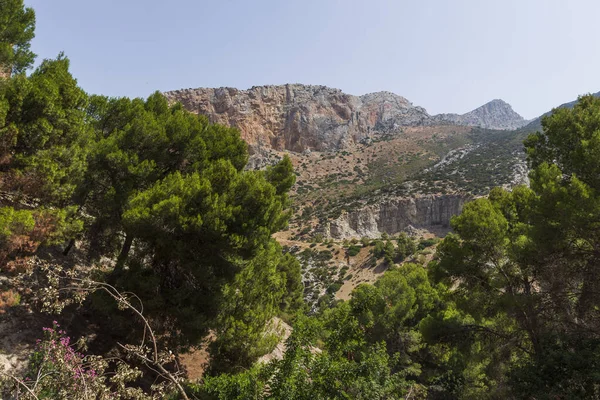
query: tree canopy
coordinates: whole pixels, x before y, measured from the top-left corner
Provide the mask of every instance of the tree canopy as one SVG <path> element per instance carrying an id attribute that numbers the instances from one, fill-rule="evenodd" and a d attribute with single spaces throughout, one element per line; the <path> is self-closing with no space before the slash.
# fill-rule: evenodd
<path id="1" fill-rule="evenodd" d="M 35 14 L 32 8 L 25 8 L 23 0 L 2 0 L 0 3 L 0 79 L 3 73 L 14 73 L 18 74 L 31 67 L 35 58 L 35 54 L 30 49 L 30 43 L 35 35 Z"/>
<path id="2" fill-rule="evenodd" d="M 457 286 L 454 296 L 460 300 L 461 307 L 487 326 L 491 334 L 514 345 L 522 363 L 512 365 L 509 382 L 515 395 L 527 398 L 552 398 L 565 395 L 571 398 L 592 398 L 598 395 L 598 380 L 593 371 L 600 342 L 600 321 L 597 311 L 600 306 L 598 268 L 600 239 L 597 228 L 600 202 L 595 144 L 600 134 L 600 100 L 592 96 L 583 96 L 573 109 L 558 109 L 542 121 L 543 131 L 530 136 L 525 143 L 531 170 L 531 187 L 517 187 L 510 192 L 500 189 L 491 190 L 488 198 L 476 200 L 468 205 L 460 216 L 453 219 L 452 225 L 457 233 L 445 239 L 440 248 L 440 261 L 432 271 L 436 277 Z"/>

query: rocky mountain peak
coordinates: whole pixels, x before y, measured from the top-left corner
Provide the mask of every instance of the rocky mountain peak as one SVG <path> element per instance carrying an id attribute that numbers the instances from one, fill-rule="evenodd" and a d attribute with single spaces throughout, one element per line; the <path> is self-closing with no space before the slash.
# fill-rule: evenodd
<path id="1" fill-rule="evenodd" d="M 488 129 L 505 130 L 517 129 L 524 126 L 529 122 L 513 110 L 510 104 L 500 99 L 495 99 L 467 113 L 461 115 L 457 114 L 439 114 L 434 117 L 437 121 L 460 125 L 477 126 Z"/>
<path id="2" fill-rule="evenodd" d="M 464 115 L 467 120 L 473 120 L 473 122 L 484 128 L 495 129 L 516 129 L 526 125 L 528 121 L 526 120 L 512 109 L 511 105 L 500 99 L 495 99 Z"/>
<path id="3" fill-rule="evenodd" d="M 501 99 L 493 99 L 481 107 L 489 106 L 500 107 L 507 107 L 512 109 L 512 108 L 509 103 L 508 103 Z"/>
<path id="4" fill-rule="evenodd" d="M 365 103 L 382 102 L 388 102 L 397 104 L 403 107 L 413 107 L 411 102 L 405 98 L 392 92 L 386 91 L 381 91 L 365 94 L 358 97 Z"/>
<path id="5" fill-rule="evenodd" d="M 511 119 L 518 120 L 523 120 L 525 119 L 513 110 L 510 104 L 501 99 L 494 99 L 483 105 L 464 115 L 470 115 L 477 116 L 483 118 L 490 115 L 496 115 L 500 117 L 507 117 Z"/>

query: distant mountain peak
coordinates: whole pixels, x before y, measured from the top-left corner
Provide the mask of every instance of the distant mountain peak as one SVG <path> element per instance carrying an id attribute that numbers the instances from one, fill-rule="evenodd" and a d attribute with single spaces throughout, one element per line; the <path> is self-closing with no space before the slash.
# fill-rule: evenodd
<path id="1" fill-rule="evenodd" d="M 467 113 L 461 115 L 457 114 L 440 114 L 433 117 L 439 121 L 453 124 L 473 126 L 478 126 L 489 129 L 506 130 L 511 130 L 520 128 L 526 125 L 529 121 L 525 120 L 522 116 L 515 112 L 510 104 L 501 99 L 495 99 Z"/>
<path id="2" fill-rule="evenodd" d="M 523 118 L 519 114 L 515 112 L 510 104 L 505 101 L 501 99 L 494 99 L 475 109 L 470 112 L 471 113 L 475 112 L 479 110 L 493 110 L 491 109 L 499 110 L 503 110 L 507 112 L 513 112 L 516 116 Z"/>
<path id="3" fill-rule="evenodd" d="M 512 108 L 509 103 L 501 99 L 494 99 L 485 104 L 501 105 L 506 106 L 507 106 Z"/>

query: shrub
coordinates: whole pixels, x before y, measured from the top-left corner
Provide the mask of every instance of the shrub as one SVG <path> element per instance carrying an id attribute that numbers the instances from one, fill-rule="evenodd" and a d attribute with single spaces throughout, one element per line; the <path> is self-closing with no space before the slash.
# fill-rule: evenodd
<path id="1" fill-rule="evenodd" d="M 351 245 L 348 249 L 347 252 L 348 256 L 353 257 L 359 254 L 361 247 L 355 245 Z"/>
<path id="2" fill-rule="evenodd" d="M 438 243 L 439 241 L 439 239 L 435 238 L 432 238 L 428 239 L 423 239 L 419 242 L 418 249 L 421 250 L 426 249 L 424 248 L 430 247 Z"/>
<path id="3" fill-rule="evenodd" d="M 16 291 L 12 290 L 7 290 L 9 291 L 0 292 L 0 314 L 4 314 L 8 308 L 13 307 L 20 304 L 20 300 L 21 300 L 20 296 Z"/>
<path id="4" fill-rule="evenodd" d="M 74 349 L 70 339 L 55 320 L 53 326 L 44 328 L 44 338 L 38 341 L 29 361 L 28 370 L 23 378 L 11 388 L 7 382 L 3 388 L 19 398 L 31 398 L 23 395 L 34 395 L 40 399 L 65 399 L 69 398 L 109 399 L 122 398 L 149 399 L 153 398 L 139 389 L 128 387 L 128 383 L 132 382 L 141 377 L 142 373 L 139 369 L 131 367 L 122 361 L 110 366 L 108 361 L 98 356 L 87 356 L 78 352 Z"/>
<path id="5" fill-rule="evenodd" d="M 336 283 L 332 283 L 327 289 L 326 292 L 331 295 L 334 295 L 341 287 L 343 285 L 338 282 L 334 282 Z"/>

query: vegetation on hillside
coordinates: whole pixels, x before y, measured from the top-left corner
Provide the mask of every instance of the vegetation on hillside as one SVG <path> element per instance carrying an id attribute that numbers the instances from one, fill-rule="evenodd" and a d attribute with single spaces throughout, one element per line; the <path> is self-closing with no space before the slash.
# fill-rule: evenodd
<path id="1" fill-rule="evenodd" d="M 0 395 L 4 398 L 43 399 L 453 399 L 600 399 L 600 277 L 597 273 L 600 254 L 600 99 L 584 95 L 573 109 L 560 109 L 542 120 L 542 130 L 524 140 L 531 185 L 491 189 L 452 220 L 454 232 L 438 243 L 434 238 L 417 242 L 405 235 L 344 243 L 347 259 L 369 252 L 374 260 L 383 259 L 389 269 L 373 284 L 358 284 L 347 301 L 338 301 L 332 296 L 346 278 L 346 270 L 331 270 L 333 253 L 314 244 L 303 250 L 283 249 L 271 236 L 286 226 L 290 215 L 288 194 L 296 179 L 288 157 L 262 171 L 245 170 L 248 152 L 236 129 L 215 125 L 155 93 L 145 100 L 86 95 L 69 71 L 69 60 L 63 55 L 44 61 L 28 75 L 24 71 L 34 59 L 28 51 L 35 15 L 18 0 L 9 0 L 0 4 L 0 20 L 11 22 L 10 35 L 0 34 L 1 62 L 14 73 L 0 80 L 0 316 L 7 319 L 31 315 L 43 322 L 47 311 L 58 315 L 41 330 L 25 371 L 0 371 Z M 191 381 L 179 367 L 179 355 L 208 341 L 209 359 L 203 378 Z M 277 316 L 294 326 L 280 357 L 257 361 L 280 341 Z M 306 287 L 317 306 L 303 302 L 302 267 L 321 283 Z M 406 262 L 415 252 L 430 252 L 434 245 L 438 249 L 432 263 Z M 510 156 L 521 138 L 502 133 L 507 146 L 497 157 Z M 455 168 L 468 170 L 459 157 Z M 496 159 L 483 171 L 494 171 Z"/>

